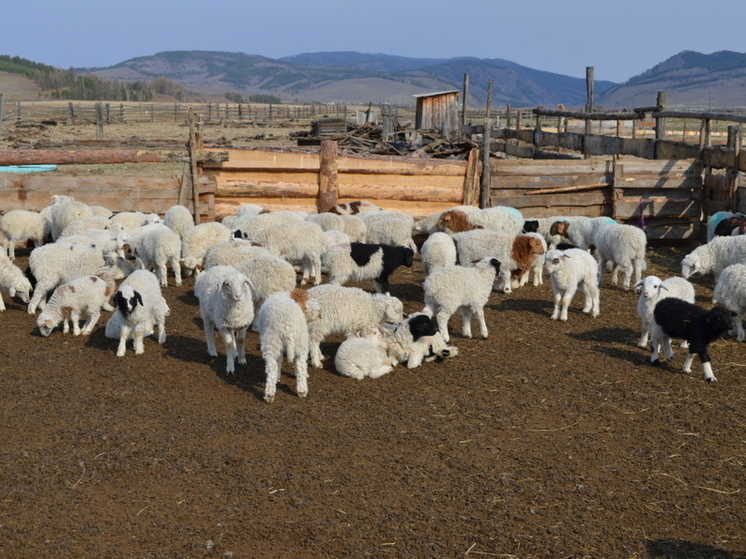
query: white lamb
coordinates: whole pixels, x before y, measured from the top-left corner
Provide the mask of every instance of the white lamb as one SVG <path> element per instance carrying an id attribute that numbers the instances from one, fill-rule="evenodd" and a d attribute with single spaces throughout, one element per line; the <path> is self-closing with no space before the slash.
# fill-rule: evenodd
<path id="1" fill-rule="evenodd" d="M 306 220 L 317 224 L 325 231 L 335 230 L 344 232 L 344 220 L 340 215 L 329 212 L 324 212 L 319 214 L 309 214 L 306 218 Z"/>
<path id="2" fill-rule="evenodd" d="M 60 237 L 68 237 L 80 234 L 82 232 L 89 229 L 106 229 L 107 225 L 109 225 L 109 219 L 101 216 L 91 216 L 85 218 L 79 219 L 72 222 L 67 225 L 60 235 Z"/>
<path id="3" fill-rule="evenodd" d="M 264 300 L 274 293 L 280 291 L 291 291 L 296 287 L 297 278 L 293 266 L 285 260 L 272 254 L 266 254 L 241 261 L 232 265 L 249 279 L 252 287 L 251 292 L 256 307 L 262 304 Z"/>
<path id="4" fill-rule="evenodd" d="M 299 397 L 306 397 L 308 393 L 308 379 L 307 362 L 309 346 L 308 320 L 312 321 L 318 318 L 320 311 L 318 302 L 308 297 L 304 291 L 298 290 L 294 292 L 285 291 L 274 293 L 266 299 L 259 309 L 255 323 L 256 328 L 259 333 L 261 352 L 265 363 L 266 381 L 264 395 L 265 402 L 273 402 L 281 373 L 283 356 L 294 363 L 296 382 L 296 389 Z"/>
<path id="5" fill-rule="evenodd" d="M 29 302 L 32 289 L 31 283 L 20 268 L 13 263 L 6 257 L 4 252 L 0 252 L 0 292 L 7 292 L 11 298 L 17 296 L 25 303 Z M 1 294 L 0 297 L 0 312 L 5 311 L 6 307 Z"/>
<path id="6" fill-rule="evenodd" d="M 104 258 L 100 250 L 94 245 L 85 245 L 69 243 L 51 243 L 34 249 L 29 258 L 29 270 L 36 279 L 36 285 L 27 310 L 28 314 L 34 314 L 37 308 L 43 309 L 46 303 L 46 296 L 57 286 L 82 276 L 95 274 L 104 264 Z"/>
<path id="7" fill-rule="evenodd" d="M 518 280 L 518 287 L 523 286 L 530 280 L 532 280 L 532 284 L 535 288 L 543 284 L 544 255 L 548 249 L 548 246 L 545 237 L 541 234 L 537 232 L 535 233 L 526 233 L 525 236 L 537 238 L 542 248 L 541 252 L 537 251 L 533 256 L 533 260 L 529 268 L 522 274 Z"/>
<path id="8" fill-rule="evenodd" d="M 189 209 L 181 205 L 173 205 L 165 213 L 163 223 L 173 231 L 181 238 L 183 238 L 184 234 L 195 225 L 193 216 Z"/>
<path id="9" fill-rule="evenodd" d="M 343 226 L 343 232 L 346 233 L 352 242 L 364 242 L 367 237 L 367 227 L 365 222 L 363 219 L 356 215 L 341 214 Z"/>
<path id="10" fill-rule="evenodd" d="M 235 359 L 240 364 L 246 364 L 245 344 L 246 332 L 254 319 L 254 310 L 249 279 L 231 266 L 216 266 L 200 274 L 195 282 L 194 291 L 199 303 L 209 356 L 217 357 L 218 353 L 215 346 L 214 331 L 216 327 L 225 345 L 227 357 L 226 372 L 232 375 L 235 371 Z"/>
<path id="11" fill-rule="evenodd" d="M 394 359 L 388 355 L 387 333 L 382 326 L 371 326 L 349 337 L 341 343 L 335 355 L 334 362 L 337 373 L 343 376 L 361 380 L 365 378 L 378 378 L 392 371 L 396 363 Z"/>
<path id="12" fill-rule="evenodd" d="M 159 280 L 161 287 L 167 287 L 167 265 L 171 265 L 176 287 L 182 284 L 180 259 L 181 249 L 181 241 L 179 235 L 163 224 L 154 224 L 146 227 L 141 234 L 130 238 L 130 230 L 119 234 L 118 241 L 126 240 L 132 252 L 143 268 L 148 270 L 155 271 L 156 276 Z"/>
<path id="13" fill-rule="evenodd" d="M 151 224 L 162 223 L 162 221 L 158 215 L 153 213 L 147 214 L 137 211 L 131 211 L 127 212 L 118 212 L 109 219 L 110 223 L 114 223 L 119 224 L 124 231 Z"/>
<path id="14" fill-rule="evenodd" d="M 422 246 L 421 251 L 421 266 L 424 274 L 428 275 L 436 269 L 448 266 L 455 265 L 457 260 L 457 253 L 456 246 L 451 236 L 442 232 L 433 232 L 427 239 Z"/>
<path id="15" fill-rule="evenodd" d="M 209 248 L 204 258 L 203 269 L 208 269 L 215 266 L 224 265 L 232 265 L 245 260 L 261 256 L 271 254 L 264 248 L 256 246 L 250 241 L 238 238 L 232 237 L 229 239 L 218 243 Z"/>
<path id="16" fill-rule="evenodd" d="M 403 319 L 403 306 L 401 301 L 397 298 L 381 294 L 371 294 L 361 289 L 357 288 L 325 284 L 313 287 L 308 290 L 309 296 L 317 299 L 321 307 L 321 317 L 309 324 L 309 352 L 312 365 L 318 368 L 322 366 L 321 342 L 329 335 L 338 334 L 349 336 L 365 328 L 374 326 L 383 322 L 400 323 Z"/>
<path id="17" fill-rule="evenodd" d="M 450 210 L 442 213 L 437 223 L 438 230 L 450 233 L 457 233 L 479 228 L 507 233 L 514 236 L 522 232 L 525 219 L 519 210 L 508 206 L 496 206 L 489 208 L 476 210 L 465 213 L 459 210 Z"/>
<path id="18" fill-rule="evenodd" d="M 547 239 L 549 245 L 556 246 L 561 242 L 569 243 L 580 249 L 588 249 L 595 243 L 595 235 L 604 226 L 617 223 L 612 218 L 608 217 L 585 218 L 583 217 L 574 217 L 572 218 L 564 218 L 553 223 L 550 228 L 550 238 Z"/>
<path id="19" fill-rule="evenodd" d="M 549 250 L 545 255 L 545 268 L 551 279 L 554 302 L 554 309 L 551 319 L 556 320 L 566 321 L 568 317 L 568 307 L 578 288 L 581 288 L 585 296 L 583 313 L 590 313 L 592 317 L 598 317 L 600 310 L 600 299 L 598 285 L 598 263 L 590 253 L 582 249 L 574 248 L 563 251 Z"/>
<path id="20" fill-rule="evenodd" d="M 655 321 L 653 313 L 656 305 L 661 300 L 668 297 L 676 297 L 691 303 L 695 303 L 695 290 L 693 285 L 686 279 L 679 277 L 673 277 L 663 280 L 656 276 L 651 275 L 636 283 L 634 287 L 640 290 L 637 306 L 637 312 L 642 322 L 642 332 L 640 340 L 637 345 L 641 347 L 647 347 L 650 333 Z"/>
<path id="21" fill-rule="evenodd" d="M 717 280 L 721 272 L 731 264 L 746 263 L 746 235 L 739 236 L 723 237 L 717 236 L 708 243 L 697 247 L 682 259 L 682 277 L 688 278 L 695 273 L 705 274 L 712 272 Z"/>
<path id="22" fill-rule="evenodd" d="M 144 353 L 144 338 L 153 332 L 154 327 L 158 327 L 158 344 L 164 344 L 166 340 L 165 320 L 170 314 L 170 310 L 165 299 L 162 295 L 159 280 L 153 273 L 147 270 L 137 270 L 128 276 L 120 285 L 114 296 L 116 310 L 107 322 L 105 330 L 106 337 L 120 339 L 116 354 L 118 358 L 125 355 L 127 340 L 132 339 L 134 346 L 134 353 L 138 355 Z"/>
<path id="23" fill-rule="evenodd" d="M 9 211 L 0 217 L 0 234 L 2 237 L 2 244 L 7 254 L 11 261 L 15 259 L 15 248 L 18 242 L 30 240 L 33 241 L 35 247 L 41 246 L 46 238 L 51 233 L 51 222 L 38 212 L 17 209 Z"/>
<path id="24" fill-rule="evenodd" d="M 429 316 L 436 316 L 440 332 L 446 342 L 450 341 L 448 326 L 449 318 L 459 310 L 462 320 L 462 335 L 471 338 L 471 319 L 474 314 L 479 322 L 481 337 L 488 338 L 488 331 L 483 310 L 490 297 L 495 279 L 501 267 L 501 263 L 496 259 L 487 257 L 468 268 L 457 265 L 436 269 L 424 280 L 425 306 L 422 312 Z"/>
<path id="25" fill-rule="evenodd" d="M 308 214 L 302 212 L 298 212 L 282 210 L 258 215 L 246 214 L 238 216 L 232 224 L 231 231 L 240 231 L 243 239 L 251 239 L 265 227 L 298 221 L 303 221 Z"/>
<path id="26" fill-rule="evenodd" d="M 645 267 L 645 254 L 647 239 L 644 231 L 636 226 L 621 224 L 607 224 L 597 230 L 594 237 L 594 244 L 596 248 L 599 263 L 598 272 L 598 285 L 602 283 L 607 263 L 611 263 L 613 267 L 612 276 L 612 283 L 617 285 L 617 276 L 620 268 L 624 271 L 622 285 L 625 290 L 629 290 L 631 278 L 633 271 L 635 284 L 641 280 L 642 272 Z"/>
<path id="27" fill-rule="evenodd" d="M 181 255 L 184 275 L 188 277 L 196 270 L 198 271 L 202 267 L 205 256 L 210 247 L 220 242 L 228 240 L 231 236 L 230 230 L 219 222 L 209 222 L 197 225 L 187 231 L 182 238 L 182 250 Z"/>
<path id="28" fill-rule="evenodd" d="M 458 355 L 458 349 L 454 346 L 447 345 L 440 331 L 436 320 L 424 313 L 411 313 L 400 323 L 395 325 L 385 324 L 380 325 L 384 336 L 388 354 L 394 364 L 406 363 L 407 368 L 412 369 L 418 367 L 424 362 L 430 362 L 438 359 L 440 360 Z"/>
<path id="29" fill-rule="evenodd" d="M 737 337 L 737 341 L 741 342 L 746 340 L 746 336 L 743 326 L 743 321 L 746 310 L 746 264 L 734 264 L 725 268 L 720 275 L 716 283 L 713 293 L 713 303 L 719 304 L 736 313 L 734 320 Z"/>
<path id="30" fill-rule="evenodd" d="M 65 196 L 58 196 L 53 201 L 51 208 L 51 226 L 50 231 L 52 240 L 56 241 L 60 237 L 62 232 L 68 224 L 76 220 L 93 216 L 93 212 L 88 205 Z"/>
<path id="31" fill-rule="evenodd" d="M 321 254 L 325 247 L 323 233 L 320 225 L 307 221 L 295 221 L 266 227 L 251 237 L 251 241 L 272 253 L 294 263 L 301 264 L 302 272 L 301 286 L 312 276 L 314 285 L 319 285 L 321 281 Z"/>
<path id="32" fill-rule="evenodd" d="M 371 244 L 382 244 L 394 246 L 405 246 L 412 249 L 414 253 L 418 253 L 418 248 L 412 237 L 412 229 L 414 222 L 412 218 L 406 214 L 391 212 L 365 212 L 364 214 L 360 214 L 366 225 L 366 243 Z"/>
<path id="33" fill-rule="evenodd" d="M 71 330 L 68 322 L 72 322 L 74 336 L 87 335 L 91 333 L 98 322 L 102 309 L 109 311 L 115 310 L 109 303 L 109 299 L 116 290 L 116 284 L 110 274 L 100 274 L 81 277 L 61 285 L 56 288 L 44 309 L 37 317 L 37 325 L 42 336 L 48 337 L 57 325 L 63 323 L 63 333 L 67 333 Z M 85 315 L 87 319 L 81 330 L 79 323 L 80 318 Z"/>
<path id="34" fill-rule="evenodd" d="M 430 235 L 436 232 L 440 231 L 438 227 L 438 221 L 443 213 L 453 210 L 457 210 L 467 214 L 471 212 L 479 209 L 477 206 L 459 205 L 448 209 L 433 213 L 413 224 L 412 235 L 422 234 L 426 234 Z"/>

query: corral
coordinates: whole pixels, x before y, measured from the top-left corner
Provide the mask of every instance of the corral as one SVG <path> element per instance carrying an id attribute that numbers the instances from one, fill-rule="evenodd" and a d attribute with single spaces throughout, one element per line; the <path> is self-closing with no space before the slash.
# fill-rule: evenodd
<path id="1" fill-rule="evenodd" d="M 181 287 L 164 290 L 172 313 L 166 324 L 169 337 L 163 347 L 148 338 L 145 355 L 115 358 L 116 341 L 104 338 L 102 322 L 89 339 L 61 335 L 41 338 L 24 306 L 13 300 L 0 318 L 4 327 L 0 380 L 2 420 L 0 554 L 4 557 L 136 557 L 572 557 L 733 558 L 745 556 L 746 505 L 742 498 L 746 419 L 743 346 L 728 338 L 710 348 L 718 384 L 705 384 L 697 362 L 691 375 L 679 373 L 684 350 L 676 347 L 676 361 L 660 368 L 649 366 L 649 352 L 635 346 L 641 325 L 635 311 L 636 296 L 605 283 L 601 289 L 601 315 L 594 320 L 580 313 L 580 300 L 574 300 L 567 324 L 553 322 L 550 284 L 523 287 L 508 295 L 493 292 L 487 307 L 488 340 L 452 337 L 460 356 L 411 371 L 400 366 L 381 379 L 358 381 L 337 376 L 329 359 L 323 369 L 311 369 L 309 398 L 298 399 L 287 362 L 274 404 L 263 403 L 264 373 L 255 333 L 247 341 L 249 360 L 233 377 L 224 374 L 225 357 L 208 357 L 190 278 Z M 407 313 L 422 309 L 422 276 L 418 263 L 391 276 L 391 293 L 403 300 Z M 665 278 L 676 274 L 686 249 L 656 248 L 648 252 L 648 272 Z M 694 277 L 699 304 L 710 304 L 713 279 Z M 321 344 L 325 354 L 332 355 L 341 338 Z M 79 165 L 79 178 L 96 177 Z"/>

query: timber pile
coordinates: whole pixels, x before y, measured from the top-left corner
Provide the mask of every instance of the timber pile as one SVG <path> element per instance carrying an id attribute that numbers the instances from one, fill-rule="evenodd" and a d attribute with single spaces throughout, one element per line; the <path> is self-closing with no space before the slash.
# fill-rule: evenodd
<path id="1" fill-rule="evenodd" d="M 411 122 L 397 125 L 397 129 L 393 134 L 393 139 L 384 140 L 382 126 L 371 122 L 357 126 L 347 122 L 347 132 L 331 136 L 327 135 L 321 136 L 318 125 L 312 124 L 311 132 L 301 132 L 291 133 L 291 136 L 296 137 L 299 146 L 319 145 L 323 139 L 331 139 L 337 141 L 340 149 L 345 152 L 355 154 L 383 155 L 464 160 L 468 158 L 469 151 L 480 146 L 467 138 L 449 139 L 444 137 L 437 132 L 424 132 L 418 133 L 411 129 Z"/>

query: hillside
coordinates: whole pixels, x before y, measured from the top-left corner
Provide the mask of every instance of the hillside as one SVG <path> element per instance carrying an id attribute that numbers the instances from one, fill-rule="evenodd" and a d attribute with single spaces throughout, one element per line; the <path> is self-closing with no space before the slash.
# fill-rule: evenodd
<path id="1" fill-rule="evenodd" d="M 610 108 L 619 107 L 629 107 L 649 105 L 654 101 L 658 91 L 666 91 L 668 107 L 695 108 L 700 109 L 737 107 L 746 105 L 746 54 L 729 51 L 722 51 L 707 55 L 692 51 L 683 51 L 624 83 L 614 86 L 599 97 L 598 103 Z"/>

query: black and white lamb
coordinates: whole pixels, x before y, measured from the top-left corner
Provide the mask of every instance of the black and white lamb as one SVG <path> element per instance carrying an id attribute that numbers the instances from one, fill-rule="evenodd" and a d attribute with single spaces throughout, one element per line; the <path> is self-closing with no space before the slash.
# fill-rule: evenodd
<path id="1" fill-rule="evenodd" d="M 400 266 L 412 267 L 414 251 L 410 248 L 403 246 L 393 246 L 382 244 L 370 244 L 353 242 L 336 245 L 330 248 L 324 253 L 322 261 L 329 271 L 329 283 L 335 285 L 342 285 L 350 281 L 358 281 L 368 279 L 374 279 L 376 292 L 389 294 L 389 277 Z"/>
<path id="2" fill-rule="evenodd" d="M 642 332 L 638 347 L 647 347 L 649 335 L 654 323 L 654 310 L 658 302 L 665 298 L 675 297 L 691 303 L 695 303 L 695 288 L 688 280 L 677 276 L 662 280 L 658 277 L 651 275 L 636 283 L 634 287 L 640 291 L 637 306 L 637 312 L 642 322 Z"/>
<path id="3" fill-rule="evenodd" d="M 672 338 L 685 340 L 688 344 L 688 353 L 683 366 L 683 372 L 687 373 L 691 372 L 691 365 L 695 355 L 699 357 L 706 381 L 713 382 L 717 380 L 712 371 L 711 360 L 707 350 L 709 344 L 734 327 L 733 320 L 734 313 L 721 306 L 716 306 L 709 310 L 677 298 L 665 298 L 656 305 L 654 312 L 655 321 L 651 334 L 652 351 L 651 363 L 656 366 L 660 364 L 659 355 L 660 347 L 663 346 L 666 358 L 670 360 L 674 357 L 671 345 Z"/>

